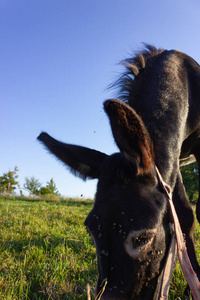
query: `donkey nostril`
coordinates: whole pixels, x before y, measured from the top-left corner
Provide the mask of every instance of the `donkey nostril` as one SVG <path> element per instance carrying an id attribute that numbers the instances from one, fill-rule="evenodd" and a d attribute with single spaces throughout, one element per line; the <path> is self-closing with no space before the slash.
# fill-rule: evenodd
<path id="1" fill-rule="evenodd" d="M 150 235 L 150 236 L 146 234 L 143 234 L 135 238 L 132 238 L 132 240 L 133 248 L 147 244 L 152 237 L 152 235 Z"/>
<path id="2" fill-rule="evenodd" d="M 156 231 L 156 229 L 151 229 L 153 230 L 144 230 L 134 231 L 130 233 L 126 239 L 124 244 L 125 250 L 131 257 L 136 258 L 142 255 L 151 249 L 150 248 L 150 247 L 154 239 Z"/>

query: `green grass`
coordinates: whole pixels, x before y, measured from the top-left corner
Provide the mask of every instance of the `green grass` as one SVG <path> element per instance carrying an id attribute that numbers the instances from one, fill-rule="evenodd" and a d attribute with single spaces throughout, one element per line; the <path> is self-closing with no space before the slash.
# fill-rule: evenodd
<path id="1" fill-rule="evenodd" d="M 74 200 L 70 199 L 65 201 L 41 201 L 0 199 L 0 299 L 10 299 L 14 300 L 33 299 L 65 299 L 69 300 L 76 299 L 87 299 L 86 284 L 89 283 L 91 290 L 91 294 L 94 295 L 94 288 L 97 277 L 97 266 L 95 248 L 92 239 L 87 233 L 83 224 L 86 216 L 93 206 L 93 202 L 89 200 Z M 173 275 L 169 300 L 180 299 L 186 283 L 178 264 Z M 195 228 L 195 238 L 197 239 L 200 235 L 200 227 Z M 200 262 L 200 248 L 198 242 L 197 247 L 197 255 Z"/>
<path id="2" fill-rule="evenodd" d="M 182 299 L 183 292 L 185 289 L 187 285 L 186 281 L 180 266 L 179 262 L 178 262 L 173 272 L 172 277 L 170 288 L 169 296 L 169 300 Z M 198 262 L 200 263 L 200 226 L 197 220 L 196 219 L 196 224 L 194 232 L 194 236 L 196 249 L 196 254 Z"/>
<path id="3" fill-rule="evenodd" d="M 87 282 L 93 287 L 97 276 L 96 271 L 96 261 L 95 248 L 83 225 L 85 218 L 92 206 L 92 201 L 68 201 L 56 203 L 52 203 L 29 201 L 22 201 L 0 200 L 0 295 L 0 299 L 83 299 L 87 299 L 85 289 Z"/>

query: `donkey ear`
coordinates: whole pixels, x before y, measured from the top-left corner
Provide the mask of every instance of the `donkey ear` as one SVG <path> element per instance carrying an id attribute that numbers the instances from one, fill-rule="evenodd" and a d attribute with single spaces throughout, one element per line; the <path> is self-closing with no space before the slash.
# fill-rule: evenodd
<path id="1" fill-rule="evenodd" d="M 102 162 L 106 159 L 107 155 L 98 151 L 83 147 L 74 145 L 68 144 L 63 143 L 56 140 L 46 133 L 42 132 L 37 139 L 44 144 L 47 149 L 59 159 L 67 165 L 75 176 L 79 176 L 84 180 L 88 178 L 98 178 Z"/>
<path id="2" fill-rule="evenodd" d="M 138 174 L 141 173 L 141 174 L 148 173 L 150 169 L 154 163 L 154 155 L 152 143 L 148 132 L 142 120 L 136 112 L 128 105 L 120 101 L 116 100 L 109 100 L 104 103 L 104 108 L 109 118 L 114 138 L 120 150 L 127 156 L 137 161 L 138 169 Z"/>

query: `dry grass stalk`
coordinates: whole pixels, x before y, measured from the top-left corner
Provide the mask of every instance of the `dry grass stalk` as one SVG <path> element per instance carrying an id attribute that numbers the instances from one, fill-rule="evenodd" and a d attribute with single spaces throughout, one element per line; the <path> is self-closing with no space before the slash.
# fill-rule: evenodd
<path id="1" fill-rule="evenodd" d="M 90 289 L 90 285 L 88 283 L 86 287 L 87 291 L 87 300 L 91 300 Z"/>
<path id="2" fill-rule="evenodd" d="M 106 286 L 108 282 L 106 279 L 102 288 L 96 297 L 95 300 L 100 300 L 105 290 Z"/>

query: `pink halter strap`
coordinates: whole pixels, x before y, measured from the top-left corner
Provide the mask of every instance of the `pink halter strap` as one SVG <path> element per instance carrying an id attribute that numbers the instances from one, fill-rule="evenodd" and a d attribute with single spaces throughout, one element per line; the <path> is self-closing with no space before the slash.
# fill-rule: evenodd
<path id="1" fill-rule="evenodd" d="M 192 267 L 190 260 L 188 256 L 186 245 L 183 236 L 178 218 L 175 209 L 172 199 L 172 195 L 171 191 L 169 187 L 163 180 L 161 175 L 159 171 L 156 166 L 156 171 L 158 179 L 160 184 L 163 188 L 167 197 L 173 219 L 174 231 L 172 234 L 171 244 L 169 250 L 168 255 L 162 276 L 162 280 L 160 292 L 160 299 L 167 299 L 172 271 L 174 266 L 174 263 L 176 259 L 176 248 L 177 250 L 178 258 L 183 272 L 192 293 L 194 300 L 200 300 L 200 283 L 198 278 Z"/>

